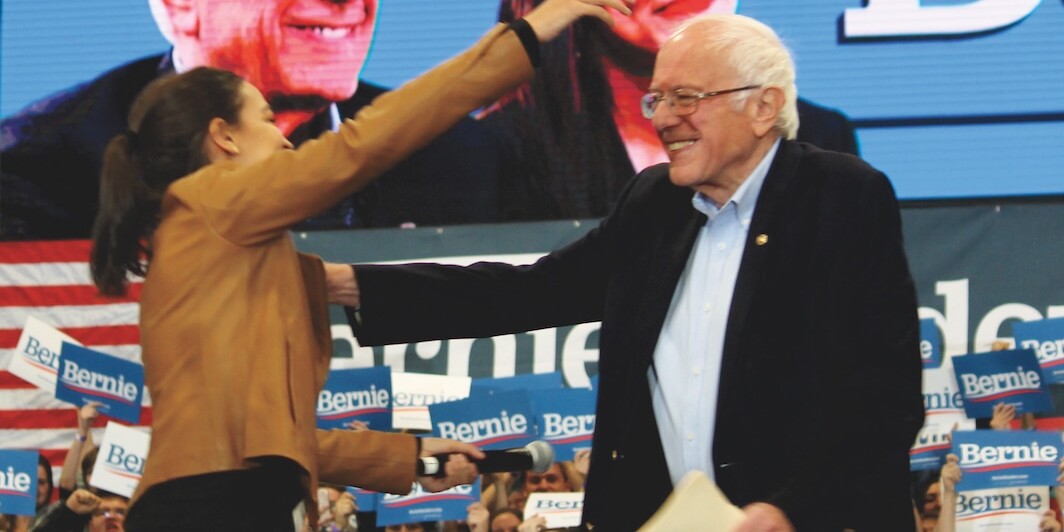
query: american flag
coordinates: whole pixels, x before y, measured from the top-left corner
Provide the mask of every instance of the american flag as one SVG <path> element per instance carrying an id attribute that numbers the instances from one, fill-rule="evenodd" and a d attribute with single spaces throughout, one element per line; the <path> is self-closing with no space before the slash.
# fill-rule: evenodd
<path id="1" fill-rule="evenodd" d="M 102 298 L 92 283 L 88 263 L 90 241 L 0 242 L 0 449 L 38 449 L 53 465 L 54 477 L 57 483 L 61 467 L 76 433 L 77 413 L 75 406 L 55 399 L 53 390 L 42 390 L 7 371 L 27 317 L 31 315 L 71 336 L 86 346 L 111 355 L 141 363 L 138 326 L 140 282 L 132 282 L 127 298 Z M 151 408 L 143 407 L 141 425 L 151 424 Z M 104 427 L 107 417 L 101 415 L 94 426 Z M 102 431 L 94 430 L 94 440 L 99 443 Z"/>

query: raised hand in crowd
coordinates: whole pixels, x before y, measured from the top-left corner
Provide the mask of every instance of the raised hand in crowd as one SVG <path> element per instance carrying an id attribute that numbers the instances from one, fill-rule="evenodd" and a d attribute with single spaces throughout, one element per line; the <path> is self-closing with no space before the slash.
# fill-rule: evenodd
<path id="1" fill-rule="evenodd" d="M 489 526 L 490 513 L 487 507 L 480 502 L 474 502 L 467 507 L 467 516 L 466 523 L 469 528 L 470 532 L 489 532 Z"/>
<path id="2" fill-rule="evenodd" d="M 990 423 L 990 427 L 994 430 L 1004 431 L 1011 430 L 1011 422 L 1015 419 L 1016 413 L 1016 409 L 1014 405 L 1002 403 L 997 403 L 993 409 L 993 414 Z"/>
<path id="3" fill-rule="evenodd" d="M 78 425 L 75 437 L 64 461 L 58 485 L 63 494 L 77 489 L 77 473 L 84 456 L 95 447 L 92 436 L 91 429 L 99 416 L 98 408 L 102 403 L 91 401 L 77 409 L 77 419 Z"/>
<path id="4" fill-rule="evenodd" d="M 513 481 L 513 474 L 505 472 L 482 474 L 482 485 L 481 502 L 489 512 L 493 513 L 508 506 L 509 487 Z"/>
<path id="5" fill-rule="evenodd" d="M 1039 532 L 1061 532 L 1062 528 L 1061 524 L 1057 519 L 1055 510 L 1047 509 L 1043 515 L 1043 517 L 1039 525 Z"/>
<path id="6" fill-rule="evenodd" d="M 573 462 L 576 471 L 585 477 L 589 474 L 591 449 L 582 449 L 575 452 Z"/>
<path id="7" fill-rule="evenodd" d="M 332 506 L 333 522 L 334 528 L 328 528 L 328 530 L 351 530 L 350 519 L 358 509 L 355 497 L 350 493 L 344 491 Z"/>
<path id="8" fill-rule="evenodd" d="M 101 498 L 86 489 L 78 489 L 74 491 L 67 499 L 65 504 L 70 510 L 79 515 L 84 515 L 92 512 L 101 504 Z"/>
<path id="9" fill-rule="evenodd" d="M 547 521 L 545 517 L 539 514 L 536 514 L 522 522 L 518 527 L 518 532 L 537 532 L 546 529 L 546 525 Z"/>

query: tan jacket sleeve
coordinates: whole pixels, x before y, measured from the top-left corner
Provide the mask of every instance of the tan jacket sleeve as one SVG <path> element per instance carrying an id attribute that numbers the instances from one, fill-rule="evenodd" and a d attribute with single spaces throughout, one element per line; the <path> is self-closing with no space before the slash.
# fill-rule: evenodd
<path id="1" fill-rule="evenodd" d="M 396 90 L 383 95 L 361 110 L 353 120 L 346 120 L 339 131 L 305 143 L 297 150 L 280 152 L 259 163 L 242 167 L 229 162 L 212 165 L 182 180 L 195 189 L 193 201 L 200 203 L 212 228 L 225 238 L 237 244 L 247 245 L 273 238 L 291 225 L 320 212 L 361 188 L 374 178 L 423 146 L 477 108 L 487 105 L 532 76 L 532 67 L 517 37 L 503 25 L 498 25 L 470 49 L 427 72 Z"/>
<path id="2" fill-rule="evenodd" d="M 355 486 L 374 491 L 401 494 L 409 493 L 415 480 L 417 445 L 415 437 L 408 434 L 388 433 L 376 431 L 325 430 L 317 429 L 319 480 L 340 485 Z"/>

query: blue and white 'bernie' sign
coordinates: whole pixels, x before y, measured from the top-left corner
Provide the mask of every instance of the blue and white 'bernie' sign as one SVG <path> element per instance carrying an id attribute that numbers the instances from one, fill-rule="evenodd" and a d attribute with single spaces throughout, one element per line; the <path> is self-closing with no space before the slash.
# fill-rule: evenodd
<path id="1" fill-rule="evenodd" d="M 0 514 L 27 515 L 34 515 L 36 511 L 37 480 L 38 466 L 38 453 L 34 451 L 14 450 L 0 450 Z"/>
<path id="2" fill-rule="evenodd" d="M 360 421 L 366 424 L 369 429 L 387 431 L 392 430 L 392 389 L 390 368 L 385 365 L 371 368 L 331 370 L 323 390 L 319 393 L 316 407 L 317 427 L 324 429 L 348 428 L 351 422 Z"/>
<path id="3" fill-rule="evenodd" d="M 928 470 L 939 470 L 944 465 L 946 456 L 951 450 L 950 431 L 937 426 L 930 426 L 922 429 L 918 434 L 913 446 L 909 451 L 911 471 Z"/>
<path id="4" fill-rule="evenodd" d="M 1042 530 L 1039 526 L 1045 511 L 1049 509 L 1049 487 L 1018 487 L 958 492 L 955 514 L 956 532 L 980 532 L 1027 531 Z"/>
<path id="5" fill-rule="evenodd" d="M 61 349 L 60 366 L 55 395 L 59 399 L 80 406 L 92 401 L 100 402 L 99 411 L 111 417 L 136 425 L 140 420 L 144 383 L 144 370 L 142 365 L 87 348 L 64 342 Z"/>
<path id="6" fill-rule="evenodd" d="M 1015 406 L 1017 413 L 1052 411 L 1053 406 L 1043 378 L 1041 368 L 1032 350 L 1009 350 L 982 354 L 968 355 L 952 358 L 958 385 L 963 395 L 965 411 L 970 418 L 992 418 L 994 404 L 1003 403 Z"/>
<path id="7" fill-rule="evenodd" d="M 975 430 L 953 432 L 953 453 L 957 455 L 962 472 L 962 479 L 957 486 L 958 491 L 1019 486 L 1049 486 L 1057 484 L 1058 468 L 1062 455 L 1061 432 Z"/>
<path id="8" fill-rule="evenodd" d="M 490 401 L 472 399 L 429 405 L 433 436 L 448 438 L 470 443 L 487 450 L 495 450 L 522 447 L 534 440 L 536 432 L 527 391 L 496 393 Z"/>
<path id="9" fill-rule="evenodd" d="M 934 319 L 929 318 L 919 320 L 920 328 L 920 350 L 922 363 L 924 369 L 930 369 L 939 368 L 942 363 L 942 334 Z"/>
<path id="10" fill-rule="evenodd" d="M 566 389 L 562 390 L 542 390 L 530 392 L 533 413 L 536 420 L 539 437 L 551 444 L 555 452 L 555 461 L 573 460 L 576 451 L 590 448 L 595 426 L 595 411 L 596 393 L 589 389 Z"/>
<path id="11" fill-rule="evenodd" d="M 356 487 L 348 487 L 344 490 L 355 497 L 356 504 L 358 512 L 377 512 L 378 501 L 381 495 L 377 492 L 371 491 Z"/>
<path id="12" fill-rule="evenodd" d="M 1013 332 L 1018 348 L 1034 350 L 1046 379 L 1051 383 L 1064 383 L 1064 317 L 1025 322 L 1017 322 L 1013 324 Z"/>
<path id="13" fill-rule="evenodd" d="M 439 493 L 430 493 L 423 490 L 419 484 L 414 483 L 412 491 L 406 495 L 380 494 L 377 507 L 377 525 L 381 527 L 410 523 L 429 521 L 465 520 L 467 516 L 467 506 L 480 500 L 481 489 L 479 478 L 474 484 L 457 486 Z"/>

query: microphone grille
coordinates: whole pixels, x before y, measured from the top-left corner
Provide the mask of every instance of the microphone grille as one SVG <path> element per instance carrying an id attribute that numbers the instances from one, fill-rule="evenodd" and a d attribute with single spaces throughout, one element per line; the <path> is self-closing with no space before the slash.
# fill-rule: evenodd
<path id="1" fill-rule="evenodd" d="M 553 448 L 548 442 L 541 440 L 537 440 L 528 444 L 525 448 L 529 453 L 532 459 L 533 464 L 531 471 L 538 474 L 544 473 L 550 469 L 555 457 Z"/>

